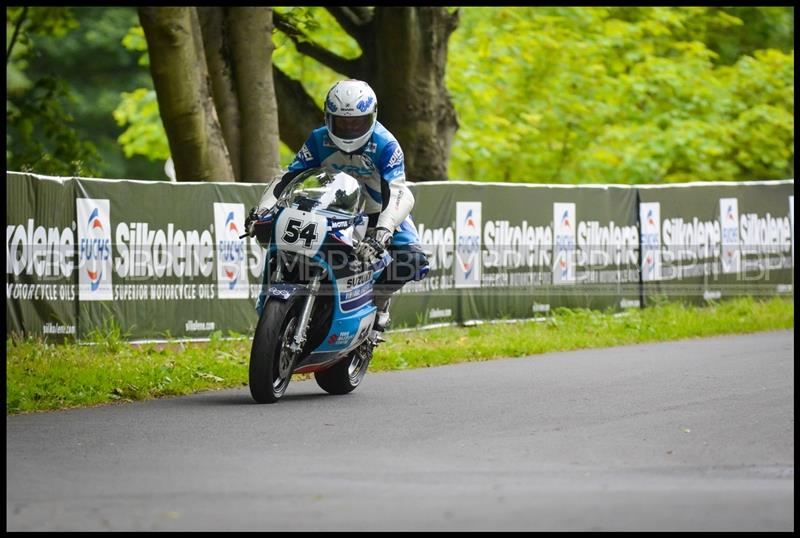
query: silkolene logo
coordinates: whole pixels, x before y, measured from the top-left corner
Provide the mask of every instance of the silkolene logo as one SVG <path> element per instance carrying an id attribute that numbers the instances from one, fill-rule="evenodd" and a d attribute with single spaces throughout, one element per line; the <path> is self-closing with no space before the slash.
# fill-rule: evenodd
<path id="1" fill-rule="evenodd" d="M 719 200 L 720 208 L 720 220 L 722 239 L 722 253 L 721 260 L 723 273 L 739 273 L 741 260 L 740 253 L 738 203 L 738 198 L 722 198 Z"/>
<path id="2" fill-rule="evenodd" d="M 575 270 L 576 240 L 576 230 L 575 226 L 576 218 L 575 203 L 553 203 L 554 226 L 554 250 L 555 262 L 553 270 L 553 283 L 574 283 L 576 278 Z"/>
<path id="3" fill-rule="evenodd" d="M 112 281 L 111 228 L 109 199 L 99 199 L 77 198 L 76 202 L 78 235 L 79 269 L 79 301 L 113 300 Z"/>
<path id="4" fill-rule="evenodd" d="M 217 262 L 218 296 L 223 299 L 238 298 L 249 298 L 248 280 L 246 268 L 246 253 L 245 240 L 238 237 L 244 233 L 241 229 L 245 219 L 244 203 L 214 203 L 214 216 L 217 251 Z"/>
<path id="5" fill-rule="evenodd" d="M 481 283 L 481 215 L 482 206 L 481 202 L 456 202 L 456 237 L 455 287 L 479 287 Z"/>
<path id="6" fill-rule="evenodd" d="M 660 202 L 648 202 L 646 203 L 640 203 L 640 218 L 642 229 L 641 237 L 642 251 L 642 277 L 643 281 L 653 281 L 661 279 L 661 261 L 660 206 Z"/>

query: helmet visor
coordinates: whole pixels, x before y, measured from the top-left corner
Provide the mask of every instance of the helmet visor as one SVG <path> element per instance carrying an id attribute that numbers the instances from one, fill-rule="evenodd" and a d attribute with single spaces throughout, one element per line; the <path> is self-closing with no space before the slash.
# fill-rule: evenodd
<path id="1" fill-rule="evenodd" d="M 372 126 L 373 122 L 373 114 L 359 116 L 343 116 L 331 115 L 331 131 L 333 135 L 339 138 L 347 140 L 351 140 L 359 138 L 368 132 Z"/>

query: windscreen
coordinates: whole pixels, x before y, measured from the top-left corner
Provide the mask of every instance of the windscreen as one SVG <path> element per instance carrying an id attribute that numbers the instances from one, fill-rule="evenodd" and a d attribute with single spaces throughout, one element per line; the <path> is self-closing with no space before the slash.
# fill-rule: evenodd
<path id="1" fill-rule="evenodd" d="M 291 184 L 285 188 L 277 204 L 283 207 L 293 207 L 305 211 L 315 211 L 330 212 L 349 217 L 357 214 L 362 211 L 364 202 L 360 184 L 351 176 L 343 172 L 318 168 L 306 171 L 296 177 Z"/>

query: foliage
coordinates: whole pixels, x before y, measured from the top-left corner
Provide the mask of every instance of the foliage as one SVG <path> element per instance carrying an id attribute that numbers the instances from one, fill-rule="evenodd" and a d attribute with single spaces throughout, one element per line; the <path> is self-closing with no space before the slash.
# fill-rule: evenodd
<path id="1" fill-rule="evenodd" d="M 342 75 L 306 55 L 299 53 L 291 39 L 279 31 L 274 31 L 273 36 L 273 43 L 275 47 L 273 54 L 273 64 L 291 78 L 300 81 L 307 92 L 317 103 L 322 110 L 327 92 L 336 81 L 341 79 Z M 334 18 L 323 7 L 275 7 L 275 12 L 289 20 L 291 24 L 303 31 L 304 35 L 310 36 L 316 44 L 346 59 L 355 59 L 362 53 L 359 45 L 352 37 L 339 27 Z M 281 163 L 285 168 L 290 164 L 299 148 L 289 148 L 281 141 Z"/>
<path id="2" fill-rule="evenodd" d="M 161 121 L 156 94 L 151 79 L 147 85 L 121 94 L 121 101 L 113 112 L 113 116 L 118 126 L 126 128 L 117 139 L 125 154 L 129 158 L 135 155 L 141 155 L 152 161 L 158 160 L 165 161 L 170 157 L 170 150 L 165 130 Z M 138 64 L 149 68 L 149 58 L 147 52 L 147 44 L 142 27 L 138 24 L 129 29 L 122 41 L 123 46 L 128 50 L 142 53 L 139 58 Z"/>
<path id="3" fill-rule="evenodd" d="M 793 177 L 793 50 L 752 50 L 759 44 L 749 41 L 736 50 L 731 35 L 748 36 L 749 25 L 724 8 L 523 8 L 463 8 L 460 26 L 451 38 L 447 77 L 460 122 L 451 157 L 451 175 L 454 179 L 535 182 L 596 182 L 643 183 L 700 180 L 737 180 Z M 792 48 L 784 26 L 776 39 L 761 42 Z M 725 48 L 727 66 L 705 41 Z M 790 13 L 788 8 L 770 12 L 773 21 Z"/>
<path id="4" fill-rule="evenodd" d="M 91 170 L 84 170 L 84 174 L 107 177 L 152 179 L 163 176 L 162 163 L 153 163 L 139 156 L 127 158 L 117 140 L 120 130 L 111 114 L 121 100 L 121 93 L 130 88 L 152 86 L 148 67 L 138 62 L 138 54 L 123 47 L 121 43 L 130 27 L 139 23 L 136 9 L 128 7 L 76 7 L 72 8 L 28 8 L 29 18 L 40 12 L 47 23 L 42 26 L 61 28 L 52 32 L 38 31 L 33 24 L 25 33 L 29 49 L 21 50 L 19 58 L 12 63 L 24 77 L 34 79 L 49 77 L 59 79 L 67 95 L 59 99 L 66 118 L 73 118 L 68 122 L 61 120 L 64 130 L 73 131 L 75 139 L 94 146 L 97 154 Z M 53 21 L 60 13 L 71 22 L 57 26 Z M 42 129 L 35 129 L 33 136 L 36 142 L 43 142 Z M 60 173 L 37 165 L 33 171 L 44 173 Z M 12 137 L 16 136 L 16 129 L 8 128 Z M 10 98 L 15 101 L 21 98 L 19 94 Z M 52 151 L 51 147 L 45 144 L 48 151 Z M 9 13 L 7 21 L 13 21 Z"/>
<path id="5" fill-rule="evenodd" d="M 14 7 L 7 9 L 7 46 L 11 48 L 7 60 L 7 148 L 6 153 L 8 169 L 56 175 L 94 175 L 99 156 L 94 144 L 78 136 L 70 126 L 74 119 L 67 111 L 69 104 L 75 102 L 69 86 L 63 79 L 47 74 L 32 78 L 27 72 L 31 59 L 37 53 L 34 43 L 35 36 L 50 36 L 61 39 L 78 25 L 70 8 L 58 8 Z"/>
<path id="6" fill-rule="evenodd" d="M 531 182 L 601 182 L 644 183 L 698 180 L 781 179 L 794 176 L 793 7 L 526 7 L 493 8 L 461 8 L 460 25 L 450 39 L 446 81 L 460 121 L 450 159 L 450 176 L 455 179 Z M 48 173 L 99 173 L 107 177 L 162 178 L 161 162 L 169 152 L 147 66 L 146 45 L 134 7 L 42 8 L 30 8 L 7 67 L 7 157 L 10 167 Z M 347 59 L 360 55 L 359 46 L 323 7 L 280 7 L 274 9 L 318 44 Z M 299 52 L 289 38 L 275 30 L 273 63 L 303 86 L 321 107 L 326 90 L 342 76 Z M 7 45 L 24 8 L 7 8 Z M 297 149 L 281 145 L 281 164 L 287 166 Z"/>
<path id="7" fill-rule="evenodd" d="M 30 172 L 67 176 L 91 176 L 97 173 L 93 167 L 99 158 L 95 146 L 90 142 L 81 139 L 66 124 L 72 123 L 73 119 L 65 110 L 64 102 L 72 99 L 65 82 L 55 77 L 41 77 L 20 98 L 7 102 L 7 156 L 9 169 Z"/>
<path id="8" fill-rule="evenodd" d="M 147 88 L 138 88 L 122 94 L 122 100 L 114 113 L 117 124 L 126 130 L 117 138 L 127 155 L 143 155 L 150 159 L 162 159 L 169 155 L 168 143 L 158 112 L 155 92 L 151 82 Z M 327 92 L 334 82 L 341 79 L 341 75 L 305 55 L 298 53 L 292 40 L 276 29 L 273 33 L 273 63 L 290 77 L 301 82 L 308 94 L 314 97 L 321 109 Z M 311 35 L 316 43 L 345 58 L 356 58 L 361 52 L 357 43 L 339 27 L 334 18 L 323 7 L 275 7 L 273 9 L 306 35 Z M 122 43 L 128 50 L 142 52 L 139 63 L 148 66 L 147 45 L 141 26 L 131 27 Z M 280 163 L 285 168 L 290 164 L 299 148 L 290 148 L 280 141 Z"/>
<path id="9" fill-rule="evenodd" d="M 170 156 L 170 150 L 162 122 L 161 122 L 156 94 L 154 90 L 146 88 L 138 88 L 130 92 L 123 92 L 121 104 L 113 111 L 113 116 L 119 126 L 128 126 L 118 138 L 126 156 L 142 155 L 151 160 L 157 160 L 166 161 Z"/>
<path id="10" fill-rule="evenodd" d="M 128 344 L 118 326 L 110 322 L 92 336 L 92 345 L 53 345 L 37 339 L 7 339 L 7 414 L 39 410 L 56 409 L 191 393 L 210 389 L 240 387 L 247 384 L 250 339 L 222 339 L 217 332 L 208 343 Z M 377 348 L 370 366 L 371 371 L 396 370 L 585 348 L 594 348 L 695 337 L 792 328 L 794 316 L 794 300 L 779 297 L 756 301 L 745 297 L 703 307 L 687 307 L 671 302 L 640 310 L 630 310 L 621 315 L 598 311 L 557 309 L 546 323 L 487 324 L 474 327 L 455 327 L 386 334 L 387 341 Z"/>

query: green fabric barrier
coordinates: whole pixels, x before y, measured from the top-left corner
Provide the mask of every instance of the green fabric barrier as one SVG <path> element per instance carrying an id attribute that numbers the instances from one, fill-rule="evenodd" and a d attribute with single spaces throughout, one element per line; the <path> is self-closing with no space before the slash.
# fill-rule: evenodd
<path id="1" fill-rule="evenodd" d="M 793 181 L 771 181 L 765 182 L 670 185 L 639 187 L 643 244 L 642 280 L 645 305 L 664 299 L 677 300 L 698 304 L 718 299 L 746 295 L 756 296 L 793 294 Z"/>
<path id="2" fill-rule="evenodd" d="M 657 186 L 571 186 L 443 182 L 413 184 L 416 205 L 412 214 L 432 265 L 426 279 L 408 284 L 392 299 L 393 328 L 480 320 L 539 317 L 560 306 L 615 310 L 643 306 L 664 297 L 702 302 L 730 295 L 793 294 L 793 180 L 769 182 L 696 184 Z M 72 338 L 84 340 L 113 320 L 130 339 L 205 338 L 216 331 L 252 334 L 257 321 L 254 305 L 260 290 L 264 251 L 251 238 L 239 240 L 247 211 L 258 202 L 264 184 L 188 183 L 51 177 L 7 172 L 7 333 L 38 335 L 57 341 Z M 677 247 L 684 240 L 694 259 Z"/>

